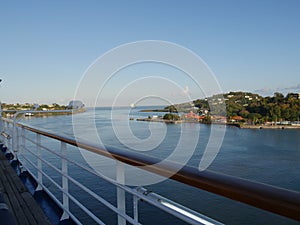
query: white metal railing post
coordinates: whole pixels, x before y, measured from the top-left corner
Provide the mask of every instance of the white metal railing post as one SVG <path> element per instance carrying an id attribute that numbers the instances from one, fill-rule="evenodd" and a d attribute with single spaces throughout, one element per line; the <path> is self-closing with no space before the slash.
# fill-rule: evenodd
<path id="1" fill-rule="evenodd" d="M 16 134 L 15 132 L 16 137 L 15 142 L 16 140 L 16 146 L 15 144 L 16 150 L 14 150 L 15 154 L 17 155 L 16 157 L 17 160 L 18 158 L 17 156 L 19 155 L 20 151 L 20 134 L 19 129 L 16 125 L 15 130 Z"/>
<path id="2" fill-rule="evenodd" d="M 20 150 L 21 157 L 22 156 L 25 154 L 25 147 L 26 143 L 25 130 L 24 128 L 21 128 L 21 144 L 22 142 Z M 25 168 L 26 166 L 26 160 L 23 160 L 22 163 Z"/>
<path id="3" fill-rule="evenodd" d="M 11 133 L 12 128 L 12 124 L 11 124 L 7 121 L 6 120 L 3 124 L 3 132 L 7 135 L 5 135 L 6 137 L 4 138 L 6 147 L 11 150 L 12 148 L 12 131 Z"/>
<path id="4" fill-rule="evenodd" d="M 133 213 L 134 217 L 134 221 L 137 222 L 138 222 L 138 206 L 139 198 L 138 197 L 134 195 L 133 198 L 133 209 L 134 215 Z"/>
<path id="5" fill-rule="evenodd" d="M 36 191 L 41 191 L 43 189 L 42 186 L 42 160 L 40 159 L 42 155 L 41 150 L 41 135 L 37 133 L 36 136 L 36 144 L 37 156 L 40 158 L 37 158 L 37 166 L 38 172 L 37 170 L 38 185 L 36 189 Z"/>
<path id="6" fill-rule="evenodd" d="M 3 124 L 2 115 L 1 102 L 0 103 L 0 133 L 2 133 L 3 129 Z"/>
<path id="7" fill-rule="evenodd" d="M 118 187 L 117 188 L 117 207 L 119 211 L 125 214 L 126 212 L 125 191 L 122 189 Z M 117 182 L 123 185 L 125 184 L 125 176 L 124 167 L 124 163 L 120 162 L 121 161 L 116 161 L 116 178 Z M 126 225 L 126 219 L 118 215 L 118 225 Z"/>
<path id="8" fill-rule="evenodd" d="M 10 124 L 11 123 L 7 122 L 8 133 L 11 127 L 11 135 L 10 133 L 11 137 L 11 138 L 8 139 L 8 146 L 7 144 L 8 149 L 14 150 L 13 149 L 13 136 L 12 138 L 13 134 L 13 124 Z"/>
<path id="9" fill-rule="evenodd" d="M 68 166 L 67 161 L 65 158 L 67 155 L 67 147 L 66 143 L 61 141 L 61 152 L 62 158 L 61 163 L 62 161 L 62 187 L 65 192 L 66 193 L 63 193 L 63 206 L 64 210 L 63 214 L 61 218 L 61 222 L 63 220 L 69 219 L 69 214 L 66 212 L 69 211 L 69 198 L 67 194 L 64 194 L 67 193 L 68 193 L 68 177 L 67 179 L 68 173 Z"/>
<path id="10" fill-rule="evenodd" d="M 12 131 L 12 149 L 14 153 L 17 153 L 18 152 L 17 145 L 18 145 L 17 142 L 18 141 L 17 138 L 17 128 L 16 123 L 17 119 L 18 118 L 14 117 Z"/>
<path id="11" fill-rule="evenodd" d="M 9 148 L 9 145 L 10 139 L 6 138 L 2 139 L 4 140 L 4 143 L 7 148 Z M 3 131 L 5 131 L 5 127 L 8 127 L 9 125 L 7 121 L 6 120 L 3 124 Z"/>

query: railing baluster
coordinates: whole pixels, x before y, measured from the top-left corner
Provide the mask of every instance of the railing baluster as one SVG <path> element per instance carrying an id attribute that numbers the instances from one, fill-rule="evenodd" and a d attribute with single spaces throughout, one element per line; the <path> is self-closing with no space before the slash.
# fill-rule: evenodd
<path id="1" fill-rule="evenodd" d="M 117 188 L 117 207 L 121 212 L 126 213 L 125 191 L 123 189 L 119 188 Z M 125 176 L 124 167 L 124 163 L 117 161 L 116 162 L 116 179 L 118 183 L 123 184 L 125 183 Z M 122 217 L 118 215 L 118 225 L 126 225 L 126 220 Z"/>
<path id="2" fill-rule="evenodd" d="M 0 134 L 3 130 L 3 125 L 2 114 L 1 101 L 0 103 Z"/>
<path id="3" fill-rule="evenodd" d="M 26 133 L 24 128 L 21 128 L 21 140 L 22 146 L 21 144 L 20 153 L 22 157 L 25 153 L 26 137 L 25 138 Z M 23 167 L 27 168 L 26 167 L 26 160 L 22 160 Z"/>
<path id="4" fill-rule="evenodd" d="M 13 133 L 13 125 L 9 125 L 8 123 L 8 127 L 10 130 L 9 129 L 11 137 L 8 141 L 9 145 L 9 149 L 13 150 L 14 149 L 13 146 L 13 137 L 12 139 Z"/>
<path id="5" fill-rule="evenodd" d="M 7 132 L 10 137 L 12 137 L 12 134 L 11 129 L 13 128 L 9 128 L 13 126 L 12 124 L 7 121 L 6 120 L 3 127 L 3 131 Z M 12 149 L 12 140 L 14 139 L 10 138 L 5 138 L 4 141 L 5 141 L 5 145 L 6 145 L 8 149 Z"/>
<path id="6" fill-rule="evenodd" d="M 17 133 L 16 118 L 14 118 L 12 130 L 12 149 L 15 154 L 17 154 L 18 150 L 17 149 L 18 142 L 17 137 L 18 136 Z"/>
<path id="7" fill-rule="evenodd" d="M 20 144 L 20 134 L 19 129 L 16 125 L 15 129 L 16 135 L 16 150 L 15 148 L 14 152 L 17 156 L 19 154 Z M 17 157 L 16 158 L 17 160 Z"/>
<path id="8" fill-rule="evenodd" d="M 67 146 L 65 142 L 61 142 L 61 152 L 62 158 L 61 163 L 62 161 L 62 187 L 65 192 L 68 193 L 68 177 L 67 179 L 68 173 L 68 167 L 67 160 L 63 157 L 66 157 L 67 153 Z M 61 222 L 63 220 L 69 219 L 69 214 L 66 212 L 69 211 L 69 198 L 64 192 L 63 194 L 63 205 L 64 209 L 65 209 L 61 218 Z"/>
<path id="9" fill-rule="evenodd" d="M 133 196 L 133 205 L 134 219 L 137 223 L 138 221 L 138 206 L 139 198 L 137 196 Z"/>
<path id="10" fill-rule="evenodd" d="M 3 142 L 6 147 L 8 146 L 8 142 L 7 138 L 6 138 L 2 136 L 2 132 L 6 131 L 5 130 L 6 124 L 7 122 L 2 120 L 2 124 L 1 127 L 2 125 L 1 132 L 1 137 Z"/>
<path id="11" fill-rule="evenodd" d="M 38 185 L 36 189 L 36 191 L 41 191 L 43 189 L 41 183 L 42 185 L 42 162 L 40 158 L 37 158 L 37 164 L 38 170 L 37 174 L 38 180 Z M 41 157 L 42 156 L 41 149 L 41 135 L 37 133 L 36 136 L 36 148 L 38 157 Z"/>

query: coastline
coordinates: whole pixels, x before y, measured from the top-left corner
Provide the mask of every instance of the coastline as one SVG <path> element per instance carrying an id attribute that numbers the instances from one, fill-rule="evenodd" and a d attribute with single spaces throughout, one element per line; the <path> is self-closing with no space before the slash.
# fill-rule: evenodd
<path id="1" fill-rule="evenodd" d="M 169 110 L 165 109 L 141 109 L 143 110 L 139 110 L 139 112 L 169 112 Z"/>
<path id="2" fill-rule="evenodd" d="M 239 128 L 244 129 L 300 129 L 300 126 L 290 125 L 272 125 L 274 126 L 266 125 L 243 125 L 243 124 L 239 126 Z"/>
<path id="3" fill-rule="evenodd" d="M 237 127 L 241 129 L 300 129 L 300 125 L 250 125 L 246 124 L 230 123 L 225 124 L 228 126 L 232 126 Z"/>
<path id="4" fill-rule="evenodd" d="M 85 112 L 87 110 L 83 109 L 79 109 L 81 110 L 73 110 L 69 112 L 51 112 L 50 109 L 48 113 L 48 111 L 40 113 L 37 113 L 33 115 L 36 117 L 51 116 L 69 115 L 71 115 Z"/>
<path id="5" fill-rule="evenodd" d="M 288 129 L 300 129 L 300 125 L 272 125 L 274 126 L 268 125 L 250 125 L 234 123 L 215 123 L 213 122 L 210 124 L 198 122 L 186 120 L 167 120 L 158 118 L 152 119 L 154 118 L 137 118 L 136 121 L 155 122 L 162 122 L 168 124 L 190 123 L 197 123 L 209 125 L 223 125 L 231 127 L 236 127 L 242 129 L 283 129 L 281 130 Z M 134 120 L 132 117 L 130 120 Z"/>
<path id="6" fill-rule="evenodd" d="M 144 118 L 137 118 L 136 121 L 140 121 L 153 122 L 161 122 L 169 124 L 175 124 L 182 123 L 185 121 L 181 120 L 170 120 L 160 119 Z"/>
<path id="7" fill-rule="evenodd" d="M 18 115 L 18 118 L 22 116 L 29 117 L 43 117 L 56 116 L 67 115 L 71 115 L 81 113 L 83 113 L 87 110 L 84 108 L 80 108 L 82 109 L 65 110 L 61 110 L 61 112 L 58 110 L 37 111 L 32 111 L 24 110 L 24 113 L 20 115 Z M 16 111 L 11 110 L 13 111 L 7 112 L 3 112 L 6 118 L 13 118 L 15 112 L 19 112 L 16 110 Z M 23 110 L 18 111 L 20 112 L 21 111 Z"/>

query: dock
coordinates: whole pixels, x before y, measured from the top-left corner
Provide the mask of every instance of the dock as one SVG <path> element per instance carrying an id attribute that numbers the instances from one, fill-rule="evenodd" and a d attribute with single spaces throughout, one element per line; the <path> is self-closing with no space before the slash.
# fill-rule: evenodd
<path id="1" fill-rule="evenodd" d="M 51 223 L 37 202 L 22 182 L 21 180 L 6 158 L 4 154 L 0 150 L 0 224 L 3 225 L 51 225 Z"/>
<path id="2" fill-rule="evenodd" d="M 181 120 L 169 120 L 157 118 L 137 118 L 136 121 L 140 121 L 153 122 L 159 122 L 169 124 L 176 124 L 184 122 Z"/>

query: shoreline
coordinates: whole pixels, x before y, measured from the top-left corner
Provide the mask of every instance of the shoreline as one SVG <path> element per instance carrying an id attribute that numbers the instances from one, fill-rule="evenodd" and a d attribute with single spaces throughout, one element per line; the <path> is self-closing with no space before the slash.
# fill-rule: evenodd
<path id="1" fill-rule="evenodd" d="M 159 119 L 143 118 L 137 118 L 136 121 L 140 121 L 153 122 L 162 122 L 168 124 L 175 124 L 182 123 L 185 121 L 181 120 L 171 120 Z"/>
<path id="2" fill-rule="evenodd" d="M 155 122 L 160 122 L 168 124 L 190 123 L 198 123 L 208 125 L 224 125 L 230 127 L 236 127 L 242 129 L 283 129 L 281 130 L 288 129 L 300 129 L 300 125 L 272 125 L 274 126 L 266 125 L 247 125 L 243 124 L 227 123 L 216 123 L 212 122 L 211 124 L 204 123 L 192 121 L 178 120 L 167 120 L 161 119 L 143 118 L 137 118 L 136 121 Z M 130 120 L 134 120 L 132 117 Z"/>
<path id="3" fill-rule="evenodd" d="M 238 128 L 245 129 L 300 129 L 300 126 L 286 125 L 272 125 L 274 126 L 266 125 L 240 125 L 240 127 Z"/>
<path id="4" fill-rule="evenodd" d="M 86 112 L 86 109 L 84 108 L 80 108 L 82 109 L 78 109 L 66 110 L 54 110 L 36 111 L 24 110 L 24 113 L 17 116 L 18 118 L 23 116 L 27 118 L 42 117 L 59 116 L 66 115 L 70 115 L 82 113 Z M 18 112 L 23 111 L 21 110 L 19 111 L 15 111 L 14 113 L 10 112 L 3 112 L 5 118 L 13 118 L 15 112 Z"/>
<path id="5" fill-rule="evenodd" d="M 229 123 L 225 125 L 229 126 L 233 126 L 241 129 L 300 129 L 300 125 L 253 125 L 241 124 L 233 123 Z"/>

